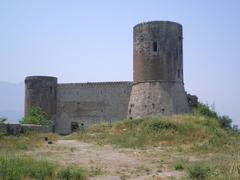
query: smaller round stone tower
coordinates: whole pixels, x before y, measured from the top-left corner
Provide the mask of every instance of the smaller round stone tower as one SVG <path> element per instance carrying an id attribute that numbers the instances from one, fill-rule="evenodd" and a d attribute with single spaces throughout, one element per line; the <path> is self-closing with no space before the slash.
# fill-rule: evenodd
<path id="1" fill-rule="evenodd" d="M 136 118 L 151 115 L 165 115 L 180 114 L 189 112 L 189 107 L 187 101 L 187 96 L 184 89 L 183 78 L 183 58 L 182 41 L 183 37 L 182 32 L 182 26 L 178 23 L 167 21 L 150 21 L 152 22 L 141 23 L 135 26 L 133 30 L 133 59 L 133 71 L 134 83 L 132 88 L 128 110 L 128 118 Z"/>
<path id="2" fill-rule="evenodd" d="M 32 107 L 40 107 L 46 113 L 51 120 L 56 113 L 57 93 L 57 79 L 56 77 L 42 76 L 30 76 L 25 78 L 25 116 L 27 115 Z"/>

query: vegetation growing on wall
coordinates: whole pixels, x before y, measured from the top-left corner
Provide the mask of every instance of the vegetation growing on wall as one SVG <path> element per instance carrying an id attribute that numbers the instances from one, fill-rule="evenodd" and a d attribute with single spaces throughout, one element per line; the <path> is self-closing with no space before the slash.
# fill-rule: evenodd
<path id="1" fill-rule="evenodd" d="M 24 124 L 28 124 L 45 125 L 51 125 L 51 121 L 49 119 L 47 114 L 39 107 L 34 107 L 32 108 L 31 108 L 29 112 L 26 116 L 20 123 Z"/>

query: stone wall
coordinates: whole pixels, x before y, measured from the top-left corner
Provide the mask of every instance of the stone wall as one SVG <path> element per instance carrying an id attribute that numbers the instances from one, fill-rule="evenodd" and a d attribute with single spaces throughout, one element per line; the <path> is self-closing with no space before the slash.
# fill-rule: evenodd
<path id="1" fill-rule="evenodd" d="M 6 124 L 7 130 L 7 134 L 10 135 L 17 135 L 21 133 L 22 132 L 22 128 L 20 124 Z"/>
<path id="2" fill-rule="evenodd" d="M 1 124 L 0 122 L 0 134 L 6 134 L 7 132 L 7 128 L 6 124 Z"/>
<path id="3" fill-rule="evenodd" d="M 134 82 L 144 82 L 149 80 L 153 80 L 176 81 L 183 82 L 183 63 L 182 40 L 182 26 L 178 23 L 166 21 L 152 21 L 138 24 L 134 27 L 133 32 L 134 40 L 133 44 L 134 66 Z"/>
<path id="4" fill-rule="evenodd" d="M 37 125 L 29 124 L 0 124 L 0 134 L 13 135 L 17 135 L 23 133 L 25 133 L 31 131 L 42 133 L 46 133 L 53 132 L 52 129 L 52 127 L 46 126 Z"/>
<path id="5" fill-rule="evenodd" d="M 135 26 L 133 30 L 134 40 L 133 44 L 134 62 L 134 71 L 133 69 L 134 80 L 128 108 L 128 118 L 136 118 L 148 116 L 181 114 L 189 112 L 189 108 L 183 82 L 183 70 L 182 33 L 182 25 L 175 22 L 165 21 L 153 21 L 149 22 L 141 23 Z"/>
<path id="6" fill-rule="evenodd" d="M 198 103 L 198 97 L 195 95 L 187 94 L 188 103 L 191 110 L 191 112 L 193 108 L 197 107 Z"/>
<path id="7" fill-rule="evenodd" d="M 90 125 L 105 122 L 111 123 L 111 122 L 127 118 L 127 112 L 130 95 L 131 92 L 132 82 L 101 82 L 99 83 L 80 83 L 58 84 L 57 105 L 57 113 L 55 119 L 55 131 L 59 133 L 67 134 L 71 132 L 71 122 L 77 122 L 80 126 L 89 127 Z"/>
<path id="8" fill-rule="evenodd" d="M 53 115 L 57 114 L 56 113 L 56 107 L 57 87 L 57 79 L 56 77 L 42 76 L 30 76 L 25 78 L 25 116 L 29 113 L 30 109 L 34 107 L 40 107 L 43 111 L 47 113 L 49 118 L 52 119 Z"/>
<path id="9" fill-rule="evenodd" d="M 35 125 L 33 124 L 22 124 L 21 127 L 22 125 L 22 130 L 21 128 L 22 133 L 28 132 L 31 131 L 42 133 L 48 133 L 53 132 L 53 128 L 50 126 Z"/>
<path id="10" fill-rule="evenodd" d="M 137 118 L 146 116 L 157 115 L 168 115 L 188 113 L 189 112 L 189 108 L 187 100 L 187 95 L 185 91 L 182 83 L 158 81 L 153 82 L 138 83 L 134 84 L 132 88 L 131 96 L 128 109 L 128 118 Z"/>

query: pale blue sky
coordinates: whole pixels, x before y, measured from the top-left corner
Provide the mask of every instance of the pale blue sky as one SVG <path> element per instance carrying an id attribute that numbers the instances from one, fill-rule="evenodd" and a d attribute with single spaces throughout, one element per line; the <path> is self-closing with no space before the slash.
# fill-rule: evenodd
<path id="1" fill-rule="evenodd" d="M 123 80 L 132 80 L 132 26 L 143 21 L 158 20 L 167 20 L 179 22 L 183 25 L 184 41 L 184 71 L 185 87 L 188 92 L 198 95 L 200 101 L 207 102 L 215 105 L 216 110 L 222 114 L 226 114 L 233 118 L 235 123 L 240 124 L 240 110 L 239 106 L 240 100 L 240 68 L 240 0 L 203 0 L 199 1 L 193 0 L 108 0 L 88 0 L 84 1 L 76 0 L 0 0 L 0 7 L 0 81 L 15 82 L 22 82 L 27 75 L 49 75 L 58 77 L 60 82 L 118 81 Z"/>

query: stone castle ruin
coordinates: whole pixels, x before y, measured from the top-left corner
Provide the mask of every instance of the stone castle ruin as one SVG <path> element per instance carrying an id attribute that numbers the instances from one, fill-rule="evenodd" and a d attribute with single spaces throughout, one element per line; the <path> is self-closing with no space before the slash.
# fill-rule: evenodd
<path id="1" fill-rule="evenodd" d="M 118 120 L 127 119 L 133 119 L 146 116 L 159 115 L 166 115 L 181 114 L 190 112 L 192 107 L 197 104 L 197 97 L 187 94 L 184 88 L 183 75 L 183 51 L 182 42 L 183 38 L 182 31 L 182 26 L 178 23 L 166 21 L 151 21 L 153 22 L 140 23 L 134 27 L 134 40 L 133 44 L 134 50 L 134 55 L 133 82 L 108 82 L 86 83 L 75 83 L 57 84 L 57 77 L 39 76 L 30 76 L 25 78 L 25 116 L 32 107 L 39 107 L 43 109 L 54 122 L 54 131 L 61 134 L 70 134 L 74 126 L 84 126 L 88 127 L 94 124 L 105 122 L 110 123 Z"/>

